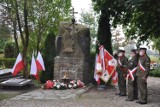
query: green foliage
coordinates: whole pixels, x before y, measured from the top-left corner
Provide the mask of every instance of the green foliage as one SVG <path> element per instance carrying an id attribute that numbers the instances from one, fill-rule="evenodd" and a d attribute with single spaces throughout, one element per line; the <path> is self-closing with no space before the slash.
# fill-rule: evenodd
<path id="1" fill-rule="evenodd" d="M 126 20 L 122 20 L 122 23 L 127 25 L 127 30 L 129 33 L 128 35 L 131 37 L 137 38 L 138 37 L 139 39 L 144 41 L 151 37 L 159 37 L 160 33 L 160 29 L 159 28 L 160 22 L 158 21 L 160 18 L 159 13 L 160 15 L 160 6 L 159 8 L 160 1 L 146 0 L 127 0 L 124 5 L 125 9 L 127 10 L 124 12 L 130 14 L 129 18 L 128 16 L 127 18 L 126 14 L 123 14 L 123 18 Z"/>
<path id="2" fill-rule="evenodd" d="M 2 38 L 0 38 L 0 53 L 2 54 L 4 52 L 4 48 L 5 42 L 5 41 L 7 41 Z"/>
<path id="3" fill-rule="evenodd" d="M 156 77 L 160 77 L 160 67 L 159 67 L 154 70 L 149 72 L 149 75 L 152 76 Z"/>
<path id="4" fill-rule="evenodd" d="M 152 38 L 153 44 L 153 48 L 159 51 L 160 53 L 160 46 L 159 41 L 160 43 L 160 37 L 156 38 Z"/>
<path id="5" fill-rule="evenodd" d="M 4 24 L 0 24 L 0 33 L 1 31 L 0 36 L 0 51 L 3 52 L 4 50 L 4 46 L 7 40 L 8 41 L 10 38 L 10 32 L 8 27 Z"/>
<path id="6" fill-rule="evenodd" d="M 8 26 L 3 23 L 1 24 L 0 25 L 0 30 L 1 34 L 0 32 L 0 37 L 6 38 L 10 38 L 10 31 Z"/>
<path id="7" fill-rule="evenodd" d="M 13 68 L 14 64 L 16 60 L 16 58 L 0 58 L 0 66 L 5 66 L 5 68 Z"/>
<path id="8" fill-rule="evenodd" d="M 25 66 L 23 77 L 27 77 L 28 76 L 27 71 L 27 54 L 31 54 L 33 51 L 37 51 L 41 50 L 44 45 L 44 41 L 46 37 L 49 32 L 53 32 L 56 34 L 58 31 L 58 26 L 60 21 L 64 20 L 68 20 L 70 11 L 71 4 L 71 0 L 20 0 L 22 1 L 16 0 L 1 0 L 0 3 L 2 6 L 2 8 L 0 8 L 0 11 L 5 12 L 2 14 L 6 14 L 7 18 L 1 18 L 7 22 L 12 22 L 10 23 L 16 26 L 12 27 L 14 26 L 11 26 L 12 30 L 14 27 L 15 29 L 12 31 L 17 31 L 17 29 L 16 27 L 18 26 L 18 30 L 19 32 L 16 34 L 20 34 L 20 38 L 22 43 L 23 50 L 22 48 L 23 58 L 24 62 L 26 67 Z M 13 23 L 14 21 L 16 23 L 14 24 Z M 17 33 L 15 32 L 14 32 L 14 34 Z M 15 35 L 14 36 L 15 39 Z"/>
<path id="9" fill-rule="evenodd" d="M 100 16 L 98 24 L 99 24 L 98 27 L 98 40 L 102 46 L 103 45 L 112 55 L 112 48 L 111 37 L 112 39 L 111 30 L 111 26 L 110 21 L 113 17 L 114 16 L 113 12 L 115 11 L 115 12 L 118 10 L 115 10 L 114 4 L 116 0 L 92 0 L 93 2 L 94 9 L 98 12 L 102 13 L 100 15 Z M 97 46 L 97 50 L 98 52 L 98 48 Z"/>
<path id="10" fill-rule="evenodd" d="M 59 22 L 61 21 L 68 20 L 70 17 L 69 13 L 70 15 L 71 0 L 46 0 L 48 1 L 40 0 L 31 0 L 31 4 L 32 4 L 29 8 L 29 21 L 34 24 L 31 25 L 35 28 L 34 29 L 31 33 L 30 31 L 30 37 L 29 52 L 30 53 L 32 53 L 33 50 L 41 50 L 43 48 L 45 39 L 47 36 L 49 31 L 50 32 L 54 32 L 56 36 L 58 34 L 58 30 Z"/>
<path id="11" fill-rule="evenodd" d="M 125 6 L 131 10 L 129 10 L 130 14 L 132 14 L 128 20 L 128 23 L 126 28 L 128 33 L 126 34 L 130 37 L 134 38 L 138 38 L 140 42 L 141 41 L 146 41 L 149 37 L 149 39 L 153 37 L 158 38 L 160 34 L 160 30 L 158 26 L 160 25 L 160 22 L 158 21 L 160 17 L 159 15 L 160 13 L 160 7 L 158 6 L 160 3 L 159 1 L 147 0 L 133 0 L 135 1 L 130 1 L 129 0 L 128 5 Z M 124 17 L 126 17 L 125 14 Z"/>
<path id="12" fill-rule="evenodd" d="M 29 45 L 28 52 L 30 55 L 33 51 L 41 50 L 44 45 L 44 41 L 48 33 L 52 31 L 57 35 L 58 30 L 58 26 L 60 21 L 69 20 L 70 16 L 70 14 L 71 0 L 29 0 L 27 1 L 28 21 L 29 35 Z M 2 20 L 8 21 L 11 26 L 11 28 L 12 30 L 13 28 L 12 24 L 11 24 L 14 19 L 17 19 L 16 4 L 16 0 L 1 0 L 0 3 L 6 7 L 4 7 L 1 9 L 0 10 L 6 14 L 6 16 L 2 17 Z M 18 4 L 18 8 L 19 14 L 20 19 L 24 19 L 24 1 L 26 1 L 27 0 L 19 1 L 17 0 Z M 22 25 L 22 22 L 24 25 L 24 20 L 20 20 Z M 24 28 L 23 24 L 21 27 L 23 27 L 20 29 L 24 29 Z M 0 45 L 0 50 L 3 45 L 0 44 Z M 15 22 L 18 26 L 17 21 L 18 20 L 15 20 L 16 22 Z M 2 39 L 0 39 L 0 43 L 3 43 L 1 42 Z M 7 37 L 7 35 L 2 36 L 5 37 Z M 5 33 L 2 32 L 0 35 Z M 2 31 L 7 31 L 5 30 L 4 30 L 2 29 Z M 2 26 L 3 29 L 4 26 Z M 18 27 L 17 29 L 19 30 Z M 0 30 L 1 31 L 1 28 Z M 22 43 L 22 40 L 21 41 Z"/>
<path id="13" fill-rule="evenodd" d="M 137 46 L 139 46 L 141 41 L 145 41 L 153 37 L 158 38 L 160 35 L 160 29 L 159 27 L 160 23 L 159 19 L 160 19 L 159 13 L 160 15 L 160 5 L 159 7 L 160 2 L 159 0 L 153 1 L 155 0 L 92 0 L 95 10 L 99 12 L 102 12 L 102 10 L 109 15 L 110 19 L 111 20 L 112 20 L 111 26 L 112 24 L 114 27 L 118 24 L 123 24 L 124 29 L 125 33 L 126 36 L 131 39 L 137 39 L 138 41 Z"/>
<path id="14" fill-rule="evenodd" d="M 4 57 L 7 58 L 11 58 L 15 57 L 15 44 L 13 42 L 9 42 L 5 44 L 4 51 Z"/>
<path id="15" fill-rule="evenodd" d="M 91 43 L 91 49 L 90 47 L 91 51 L 91 52 L 95 52 L 96 48 L 95 39 L 96 41 L 97 35 L 98 24 L 97 20 L 99 16 L 100 15 L 98 15 L 91 9 L 88 11 L 84 11 L 84 10 L 80 13 L 81 17 L 79 21 L 90 29 Z"/>
<path id="16" fill-rule="evenodd" d="M 52 80 L 53 78 L 54 64 L 54 57 L 56 56 L 55 43 L 55 37 L 54 33 L 50 33 L 49 35 L 48 33 L 47 39 L 46 37 L 43 53 L 43 55 L 45 67 L 46 70 L 44 71 L 42 71 L 41 78 L 41 82 L 45 82 L 47 80 Z"/>

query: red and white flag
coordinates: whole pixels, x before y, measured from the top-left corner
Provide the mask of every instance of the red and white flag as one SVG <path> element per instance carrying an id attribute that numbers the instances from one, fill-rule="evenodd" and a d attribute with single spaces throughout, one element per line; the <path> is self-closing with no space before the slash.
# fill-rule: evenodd
<path id="1" fill-rule="evenodd" d="M 42 56 L 40 52 L 38 52 L 38 55 L 36 61 L 37 69 L 38 71 L 45 70 L 44 62 Z"/>
<path id="2" fill-rule="evenodd" d="M 100 79 L 98 74 L 96 74 L 102 72 L 102 68 L 101 64 L 100 55 L 98 54 L 96 54 L 95 65 L 94 78 L 99 86 L 100 84 Z"/>
<path id="3" fill-rule="evenodd" d="M 115 58 L 106 50 L 105 51 L 105 59 L 106 63 L 105 61 L 106 65 L 106 68 L 108 72 L 109 78 L 108 76 L 108 80 L 111 76 L 112 78 L 112 83 L 115 84 L 118 82 L 118 75 L 116 71 L 117 62 Z"/>
<path id="4" fill-rule="evenodd" d="M 102 67 L 102 73 L 105 73 L 106 69 L 105 56 L 105 50 L 103 45 L 102 44 L 99 48 L 99 53 L 101 61 Z"/>
<path id="5" fill-rule="evenodd" d="M 101 64 L 102 69 L 101 72 L 99 72 L 97 73 L 100 79 L 104 81 L 105 82 L 107 82 L 108 81 L 110 77 L 109 78 L 109 73 L 107 69 L 108 68 L 106 68 L 108 63 L 106 63 L 106 61 L 105 52 L 106 52 L 103 45 L 102 44 L 99 48 L 99 57 Z"/>
<path id="6" fill-rule="evenodd" d="M 24 69 L 24 64 L 22 58 L 22 56 L 19 52 L 19 55 L 18 55 L 15 63 L 13 68 L 11 72 L 13 76 L 17 75 L 20 71 Z"/>
<path id="7" fill-rule="evenodd" d="M 103 72 L 96 72 L 96 73 L 99 77 L 101 79 L 105 82 L 109 82 L 108 81 L 112 75 L 113 74 L 115 74 L 113 79 L 115 79 L 116 82 L 117 78 L 118 77 L 114 77 L 117 76 L 116 73 L 115 68 L 116 70 L 117 62 L 111 54 L 110 56 L 110 54 L 106 49 L 105 50 L 103 46 L 100 46 L 99 51 L 100 54 L 99 55 L 98 60 L 100 61 L 97 61 L 97 65 L 96 65 L 98 69 L 98 65 L 101 65 L 99 68 L 103 69 L 101 71 Z"/>
<path id="8" fill-rule="evenodd" d="M 32 59 L 31 64 L 30 75 L 33 75 L 38 81 L 39 79 L 37 68 L 36 62 L 33 54 L 32 55 Z"/>

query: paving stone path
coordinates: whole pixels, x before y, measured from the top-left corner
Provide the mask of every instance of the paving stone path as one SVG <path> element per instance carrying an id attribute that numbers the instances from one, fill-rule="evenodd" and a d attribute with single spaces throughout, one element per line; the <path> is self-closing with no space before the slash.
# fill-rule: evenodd
<path id="1" fill-rule="evenodd" d="M 18 95 L 17 96 L 10 99 L 11 100 L 48 100 L 63 99 L 69 99 L 77 97 L 82 94 L 90 88 L 90 85 L 89 87 L 76 89 L 60 90 L 56 90 L 52 89 L 46 90 L 40 89 L 36 90 L 26 93 Z"/>
<path id="2" fill-rule="evenodd" d="M 4 100 L 0 102 L 0 107 L 160 107 L 160 78 L 150 77 L 148 79 L 148 104 L 146 105 L 140 105 L 135 102 L 136 101 L 129 102 L 125 101 L 126 97 L 120 97 L 115 95 L 115 91 L 116 93 L 118 90 L 118 88 L 113 86 L 109 86 L 106 90 L 102 91 L 97 90 L 96 86 L 90 89 L 88 88 L 77 89 L 75 90 L 44 90 L 40 89 L 36 90 L 26 93 L 19 95 L 10 99 Z"/>

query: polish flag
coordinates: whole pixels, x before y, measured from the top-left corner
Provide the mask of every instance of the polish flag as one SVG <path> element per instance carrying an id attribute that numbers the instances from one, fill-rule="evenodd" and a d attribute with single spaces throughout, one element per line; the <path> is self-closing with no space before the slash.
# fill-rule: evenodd
<path id="1" fill-rule="evenodd" d="M 106 67 L 108 63 L 109 62 L 106 62 L 105 52 L 106 52 L 103 45 L 102 44 L 99 48 L 99 58 L 98 58 L 100 62 L 101 68 L 102 69 L 101 72 L 99 72 L 97 73 L 100 79 L 104 81 L 105 82 L 107 82 L 109 80 L 109 76 L 108 69 Z M 98 64 L 97 63 L 97 65 L 98 65 Z"/>
<path id="2" fill-rule="evenodd" d="M 102 66 L 101 65 L 100 55 L 98 54 L 96 55 L 96 59 L 95 59 L 95 72 L 94 72 L 94 78 L 99 86 L 100 85 L 100 78 L 99 78 L 99 75 L 102 75 L 100 74 L 102 72 Z M 99 74 L 99 75 L 98 74 Z"/>
<path id="3" fill-rule="evenodd" d="M 38 71 L 45 70 L 44 62 L 42 56 L 40 52 L 38 52 L 38 55 L 36 60 L 37 70 Z"/>
<path id="4" fill-rule="evenodd" d="M 115 71 L 117 64 L 117 62 L 111 54 L 110 56 L 110 54 L 106 49 L 105 50 L 103 46 L 100 46 L 99 49 L 99 54 L 97 63 L 96 67 L 97 65 L 97 70 L 99 65 L 100 67 L 98 68 L 101 68 L 101 72 L 99 72 L 95 73 L 99 76 L 99 78 L 105 82 L 109 82 L 108 81 L 112 75 L 112 74 L 116 74 L 116 71 Z M 116 78 L 115 76 L 113 79 Z M 116 76 L 118 75 L 113 75 Z"/>
<path id="5" fill-rule="evenodd" d="M 32 75 L 38 80 L 39 80 L 39 76 L 38 75 L 36 62 L 33 54 L 32 55 L 32 60 L 31 64 L 30 75 Z"/>
<path id="6" fill-rule="evenodd" d="M 105 66 L 106 68 L 105 64 L 106 66 L 105 57 L 105 50 L 103 45 L 102 44 L 99 48 L 99 52 L 100 56 L 99 56 L 101 60 L 102 69 L 102 73 L 105 73 L 106 69 Z"/>
<path id="7" fill-rule="evenodd" d="M 105 68 L 108 72 L 108 76 L 109 74 L 108 79 L 108 81 L 111 76 L 112 78 L 112 83 L 115 84 L 118 82 L 118 75 L 116 71 L 117 62 L 115 58 L 106 50 L 104 51 L 105 53 L 105 59 L 106 67 Z"/>
<path id="8" fill-rule="evenodd" d="M 11 72 L 13 76 L 17 75 L 20 71 L 24 69 L 24 64 L 22 58 L 22 54 L 21 56 L 20 52 L 17 58 L 13 68 Z"/>

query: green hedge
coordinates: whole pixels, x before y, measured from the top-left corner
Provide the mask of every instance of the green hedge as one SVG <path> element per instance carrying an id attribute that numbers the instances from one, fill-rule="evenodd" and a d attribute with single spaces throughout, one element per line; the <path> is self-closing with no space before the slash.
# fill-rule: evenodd
<path id="1" fill-rule="evenodd" d="M 16 60 L 16 58 L 0 58 L 0 66 L 3 66 L 4 64 L 5 68 L 13 68 L 14 64 Z"/>
<path id="2" fill-rule="evenodd" d="M 15 43 L 11 42 L 7 42 L 5 45 L 4 50 L 4 57 L 7 58 L 14 58 L 15 56 Z"/>
<path id="3" fill-rule="evenodd" d="M 154 70 L 150 71 L 149 75 L 152 76 L 156 77 L 160 77 L 160 67 L 159 67 Z"/>

